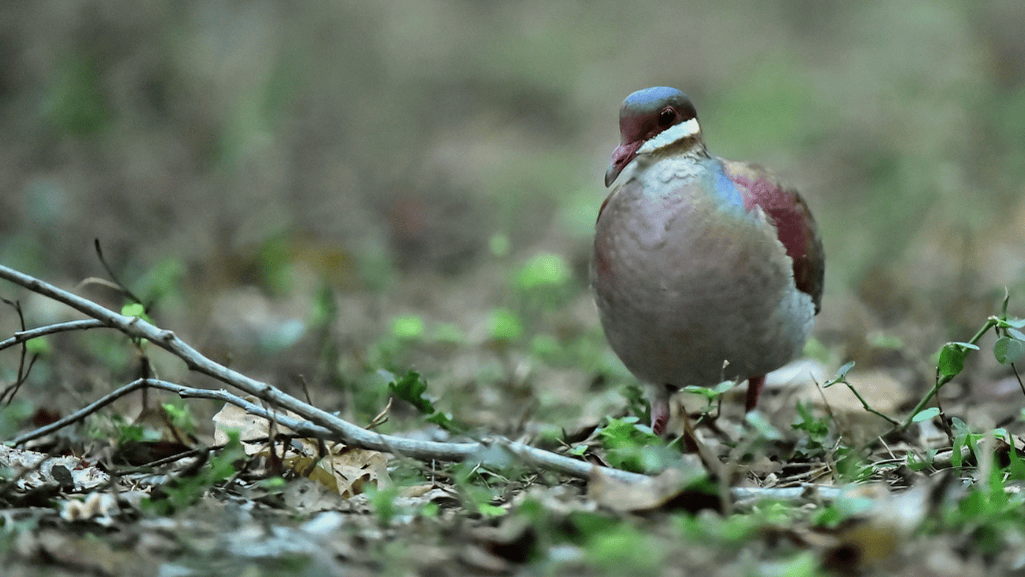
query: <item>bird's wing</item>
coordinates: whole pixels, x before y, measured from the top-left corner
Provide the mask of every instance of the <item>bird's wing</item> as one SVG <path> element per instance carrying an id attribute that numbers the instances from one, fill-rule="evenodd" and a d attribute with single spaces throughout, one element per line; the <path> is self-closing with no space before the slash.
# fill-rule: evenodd
<path id="1" fill-rule="evenodd" d="M 806 203 L 796 190 L 783 184 L 775 177 L 759 165 L 748 163 L 722 160 L 727 175 L 740 191 L 747 209 L 751 210 L 756 206 L 760 207 L 776 227 L 778 238 L 793 261 L 793 272 L 797 288 L 811 296 L 818 314 L 823 290 L 825 265 L 823 245 L 814 219 Z"/>

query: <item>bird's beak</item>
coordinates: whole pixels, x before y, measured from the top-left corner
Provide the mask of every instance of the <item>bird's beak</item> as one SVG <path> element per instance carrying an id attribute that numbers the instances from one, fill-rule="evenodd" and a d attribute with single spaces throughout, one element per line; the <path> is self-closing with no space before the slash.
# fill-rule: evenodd
<path id="1" fill-rule="evenodd" d="M 607 170 L 605 174 L 604 181 L 606 187 L 609 187 L 614 181 L 621 171 L 622 167 L 618 166 L 614 163 L 612 163 Z"/>
<path id="2" fill-rule="evenodd" d="M 612 155 L 612 161 L 605 175 L 604 181 L 607 188 L 611 185 L 622 171 L 637 155 L 637 151 L 643 143 L 641 140 L 636 142 L 624 143 L 618 146 L 614 151 Z"/>

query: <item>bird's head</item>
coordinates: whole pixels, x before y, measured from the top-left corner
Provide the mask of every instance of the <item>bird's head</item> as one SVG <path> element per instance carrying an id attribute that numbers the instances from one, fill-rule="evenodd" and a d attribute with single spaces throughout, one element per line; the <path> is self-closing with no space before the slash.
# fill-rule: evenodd
<path id="1" fill-rule="evenodd" d="M 620 123 L 621 143 L 613 152 L 611 164 L 605 175 L 605 185 L 609 186 L 629 163 L 640 154 L 651 153 L 686 139 L 700 138 L 700 129 L 695 108 L 688 97 L 677 89 L 666 87 L 653 87 L 634 92 L 625 99 L 620 110 Z"/>

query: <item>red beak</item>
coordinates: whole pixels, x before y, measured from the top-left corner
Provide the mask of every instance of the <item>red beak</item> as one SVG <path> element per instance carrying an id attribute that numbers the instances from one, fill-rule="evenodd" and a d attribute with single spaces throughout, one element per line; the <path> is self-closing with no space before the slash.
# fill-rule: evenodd
<path id="1" fill-rule="evenodd" d="M 605 175 L 605 183 L 606 187 L 610 186 L 630 161 L 636 157 L 637 151 L 642 145 L 644 141 L 637 141 L 619 145 L 614 151 L 612 157 L 612 162 Z"/>

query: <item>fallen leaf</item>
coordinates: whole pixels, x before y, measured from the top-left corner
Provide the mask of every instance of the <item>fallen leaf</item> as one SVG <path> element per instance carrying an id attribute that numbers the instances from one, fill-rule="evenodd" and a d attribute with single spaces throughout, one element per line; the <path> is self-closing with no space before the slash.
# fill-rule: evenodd
<path id="1" fill-rule="evenodd" d="M 715 504 L 712 508 L 718 508 L 718 497 L 702 492 L 687 493 L 697 481 L 705 478 L 705 473 L 701 464 L 695 463 L 688 473 L 676 467 L 667 469 L 656 476 L 649 477 L 640 482 L 625 482 L 606 475 L 595 469 L 588 486 L 588 495 L 601 505 L 616 512 L 635 512 L 656 510 L 672 503 L 681 505 L 691 511 L 691 505 L 698 507 L 694 510 L 709 507 L 705 500 L 710 497 Z M 693 499 L 691 503 L 678 503 L 679 498 Z"/>
<path id="2" fill-rule="evenodd" d="M 341 443 L 326 444 L 316 439 L 304 438 L 294 438 L 284 445 L 272 445 L 269 440 L 280 434 L 293 434 L 292 430 L 259 416 L 253 415 L 234 405 L 228 404 L 213 417 L 215 425 L 215 443 L 228 443 L 230 430 L 238 431 L 247 455 L 271 458 L 271 446 L 275 447 L 276 456 L 286 468 L 302 476 L 317 482 L 325 488 L 345 498 L 360 494 L 368 487 L 386 488 L 392 485 L 387 470 L 387 457 L 384 453 L 346 446 Z M 289 417 L 302 418 L 294 413 L 288 412 Z"/>

